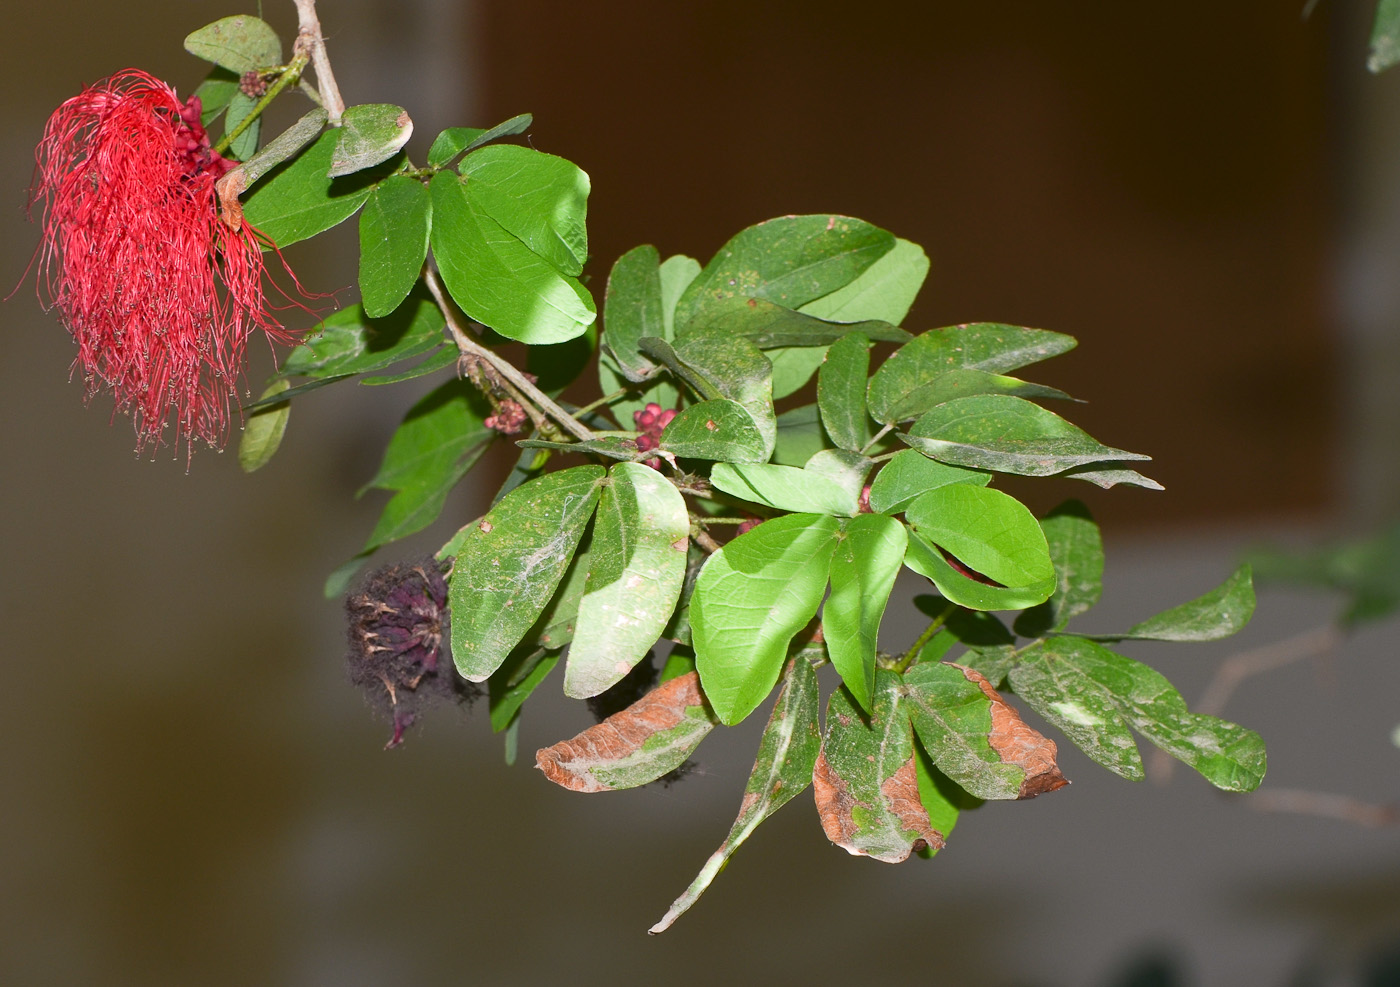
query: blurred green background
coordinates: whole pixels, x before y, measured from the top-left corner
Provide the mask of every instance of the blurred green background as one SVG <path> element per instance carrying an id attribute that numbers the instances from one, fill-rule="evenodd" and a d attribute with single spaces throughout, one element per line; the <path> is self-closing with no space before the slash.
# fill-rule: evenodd
<path id="1" fill-rule="evenodd" d="M 328 388 L 298 401 L 284 448 L 264 472 L 242 476 L 232 453 L 134 459 L 130 425 L 66 380 L 73 345 L 32 296 L 32 275 L 4 305 L 0 352 L 0 626 L 6 628 L 0 734 L 0 982 L 22 984 L 281 984 L 919 981 L 975 985 L 1376 983 L 1400 934 L 1400 852 L 1394 831 L 1253 811 L 1179 770 L 1168 787 L 1123 783 L 1060 744 L 1071 789 L 1025 804 L 989 806 L 966 817 L 940 857 L 889 868 L 830 847 L 805 795 L 762 828 L 696 909 L 660 939 L 644 935 L 723 836 L 736 809 L 761 719 L 705 741 L 698 772 L 672 787 L 585 797 L 549 787 L 527 763 L 507 769 L 482 710 L 431 714 L 396 752 L 342 674 L 342 612 L 319 593 L 325 574 L 360 548 L 382 501 L 353 499 L 403 412 L 430 384 Z M 1116 628 L 1218 584 L 1248 543 L 1302 541 L 1387 518 L 1400 500 L 1400 76 L 1364 74 L 1368 3 L 1326 2 L 1306 21 L 1297 4 L 952 4 L 796 2 L 592 3 L 323 0 L 320 14 L 347 101 L 401 103 L 414 115 L 418 156 L 438 130 L 534 112 L 533 146 L 572 158 L 590 173 L 594 292 L 617 254 L 641 241 L 705 259 L 742 226 L 779 214 L 831 210 L 865 217 L 927 247 L 934 266 L 911 329 L 989 318 L 1074 333 L 1082 348 L 1044 368 L 1042 379 L 1091 401 L 1074 418 L 1106 443 L 1149 452 L 1166 494 L 1049 481 L 1023 491 L 1037 507 L 1081 495 L 1107 524 L 1108 588 L 1099 619 Z M 186 32 L 239 9 L 201 0 L 122 4 L 53 0 L 8 11 L 3 86 L 3 278 L 20 283 L 38 237 L 22 208 L 45 117 L 82 85 L 134 64 L 189 92 L 205 71 L 179 45 Z M 1393 625 L 1353 637 L 1342 654 L 1248 682 L 1226 712 L 1270 742 L 1270 785 L 1341 792 L 1384 803 L 1400 797 Z M 1195 698 L 1223 656 L 1323 622 L 1334 609 L 1326 598 L 1271 592 L 1241 638 L 1212 645 L 1135 648 Z M 353 302 L 354 232 L 348 227 L 287 252 L 304 284 Z M 548 682 L 523 720 L 522 752 L 571 735 L 590 721 Z M 428 551 L 478 510 L 484 487 L 457 492 L 441 526 L 401 552 Z M 290 39 L 295 16 L 285 1 L 262 12 Z M 254 389 L 272 357 L 255 345 Z"/>

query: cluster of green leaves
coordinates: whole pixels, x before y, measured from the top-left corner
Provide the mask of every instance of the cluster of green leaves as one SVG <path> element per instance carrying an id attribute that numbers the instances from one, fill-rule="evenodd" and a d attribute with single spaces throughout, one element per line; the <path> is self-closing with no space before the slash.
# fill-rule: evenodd
<path id="1" fill-rule="evenodd" d="M 1160 673 L 1106 646 L 1122 639 L 1210 640 L 1239 630 L 1254 607 L 1248 568 L 1204 596 L 1111 636 L 1070 633 L 1067 624 L 1098 601 L 1103 561 L 1098 528 L 1076 501 L 1041 519 L 992 483 L 1004 474 L 1161 488 L 1132 467 L 1148 457 L 1103 444 L 1038 402 L 1069 399 L 1062 391 L 1008 375 L 1074 347 L 1065 334 L 987 322 L 910 333 L 902 326 L 929 267 L 923 249 L 863 221 L 838 215 L 788 216 L 742 230 L 705 263 L 639 246 L 616 261 L 607 282 L 604 334 L 581 276 L 587 256 L 587 175 L 567 160 L 497 141 L 530 125 L 526 115 L 490 129 L 452 128 L 437 136 L 420 168 L 404 152 L 412 124 L 400 107 L 351 106 L 340 125 L 297 147 L 247 195 L 244 214 L 281 248 L 360 214 L 360 303 L 334 315 L 289 356 L 254 411 L 240 454 L 255 469 L 276 451 L 292 397 L 334 382 L 393 383 L 466 365 L 410 408 L 369 485 L 393 492 L 361 556 L 436 521 L 450 492 L 498 435 L 504 398 L 528 403 L 534 428 L 487 514 L 461 527 L 438 554 L 450 566 L 451 652 L 459 675 L 489 685 L 491 722 L 513 752 L 524 703 L 562 661 L 564 693 L 580 700 L 602 695 L 663 647 L 662 685 L 591 729 L 536 754 L 547 778 L 589 793 L 646 784 L 677 768 L 715 726 L 740 723 L 781 686 L 732 832 L 654 932 L 690 907 L 753 828 L 811 783 L 826 835 L 851 852 L 893 862 L 939 850 L 962 812 L 987 800 L 1029 798 L 1063 786 L 1055 745 L 1027 723 L 1003 695 L 1013 693 L 1099 763 L 1127 779 L 1143 777 L 1134 731 L 1230 792 L 1253 789 L 1264 776 L 1264 749 L 1256 733 L 1191 711 Z M 192 35 L 187 46 L 219 66 L 201 89 L 207 114 L 249 119 L 234 73 L 279 73 L 281 45 L 260 20 L 229 18 Z M 930 581 L 928 630 L 904 653 L 882 651 L 881 626 L 897 575 L 906 568 Z M 513 390 L 470 363 L 506 340 L 526 342 L 539 383 Z M 601 398 L 581 410 L 548 402 L 587 367 L 596 345 Z M 816 667 L 830 665 L 839 679 L 822 724 Z M 245 157 L 273 150 L 251 129 L 243 131 Z M 460 314 L 481 325 L 481 343 L 464 340 Z M 1010 627 L 994 613 L 1020 611 Z"/>

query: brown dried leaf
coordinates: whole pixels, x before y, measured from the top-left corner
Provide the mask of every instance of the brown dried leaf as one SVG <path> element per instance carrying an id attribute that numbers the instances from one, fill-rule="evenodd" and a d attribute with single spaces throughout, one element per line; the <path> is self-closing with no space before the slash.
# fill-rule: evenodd
<path id="1" fill-rule="evenodd" d="M 700 693 L 698 673 L 692 671 L 662 684 L 625 709 L 571 739 L 537 751 L 537 765 L 549 780 L 572 791 L 595 792 L 634 787 L 651 782 L 682 764 L 715 724 Z"/>
<path id="2" fill-rule="evenodd" d="M 1017 711 L 1006 702 L 983 675 L 972 668 L 954 665 L 962 671 L 967 680 L 977 685 L 991 703 L 992 729 L 988 737 L 989 744 L 1001 757 L 1004 762 L 1019 765 L 1026 774 L 1017 798 L 1025 799 L 1062 788 L 1069 783 L 1056 764 L 1057 750 L 1055 743 L 1024 722 Z"/>

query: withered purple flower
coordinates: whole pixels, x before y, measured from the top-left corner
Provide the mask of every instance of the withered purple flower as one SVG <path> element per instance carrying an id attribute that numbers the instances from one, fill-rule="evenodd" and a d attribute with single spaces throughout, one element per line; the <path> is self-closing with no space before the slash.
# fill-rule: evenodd
<path id="1" fill-rule="evenodd" d="M 422 709 L 437 701 L 469 702 L 480 694 L 479 687 L 459 677 L 443 645 L 447 629 L 447 584 L 437 563 L 430 558 L 413 563 L 387 565 L 370 572 L 360 590 L 347 598 L 346 607 L 349 623 L 349 651 L 346 668 L 352 683 L 363 690 L 372 707 L 386 712 L 393 722 L 393 734 L 385 749 L 398 746 Z"/>

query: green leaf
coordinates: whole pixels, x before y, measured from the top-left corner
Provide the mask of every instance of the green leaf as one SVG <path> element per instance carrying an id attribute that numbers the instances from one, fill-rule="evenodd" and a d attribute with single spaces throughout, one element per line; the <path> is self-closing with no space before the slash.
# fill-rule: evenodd
<path id="1" fill-rule="evenodd" d="M 384 176 L 376 171 L 367 171 L 343 178 L 332 179 L 328 174 L 339 135 L 338 131 L 330 129 L 290 162 L 280 165 L 254 186 L 244 199 L 244 218 L 281 248 L 316 235 L 339 224 L 354 214 L 369 196 L 377 180 Z"/>
<path id="2" fill-rule="evenodd" d="M 193 95 L 200 98 L 202 107 L 201 116 L 201 123 L 207 128 L 229 105 L 234 96 L 241 93 L 240 84 L 240 74 L 216 66 L 194 91 Z"/>
<path id="3" fill-rule="evenodd" d="M 412 367 L 402 372 L 389 375 L 379 375 L 364 378 L 358 383 L 369 386 L 380 386 L 397 383 L 429 375 L 456 365 L 459 359 L 459 351 L 454 347 L 444 344 L 431 351 L 429 356 Z"/>
<path id="4" fill-rule="evenodd" d="M 651 336 L 667 339 L 663 309 L 659 254 L 655 247 L 645 244 L 628 252 L 616 261 L 609 275 L 604 304 L 605 344 L 617 367 L 628 381 L 643 381 L 657 372 L 657 365 L 640 352 L 637 344 L 642 337 Z"/>
<path id="5" fill-rule="evenodd" d="M 857 453 L 838 449 L 826 449 L 815 452 L 803 467 L 803 471 L 816 478 L 833 481 L 846 492 L 849 504 L 859 505 L 866 477 L 875 463 Z"/>
<path id="6" fill-rule="evenodd" d="M 427 253 L 432 211 L 432 198 L 427 188 L 418 180 L 404 176 L 390 176 L 378 185 L 368 199 L 360 218 L 359 229 L 360 251 L 359 282 L 365 314 L 372 318 L 388 315 L 400 305 L 417 282 Z"/>
<path id="7" fill-rule="evenodd" d="M 1157 746 L 1191 766 L 1217 787 L 1229 791 L 1251 791 L 1261 783 L 1266 767 L 1264 744 L 1257 733 L 1215 717 L 1190 713 L 1179 693 L 1155 670 L 1082 637 L 1062 636 L 1046 640 L 1021 653 L 1020 662 L 1009 672 L 1013 687 L 1034 709 L 1065 732 L 1088 755 L 1119 775 L 1138 781 L 1143 775 L 1141 761 L 1125 724 L 1129 724 Z"/>
<path id="8" fill-rule="evenodd" d="M 841 525 L 834 517 L 812 514 L 791 514 L 764 522 L 736 538 L 710 557 L 701 572 L 690 605 L 692 640 L 705 692 L 721 721 L 730 726 L 742 720 L 762 702 L 775 684 L 792 638 L 815 615 L 826 589 L 829 564 Z"/>
<path id="9" fill-rule="evenodd" d="M 767 350 L 764 355 L 768 358 L 773 368 L 773 396 L 775 400 L 790 396 L 805 386 L 818 371 L 825 356 L 828 347 L 780 347 Z"/>
<path id="10" fill-rule="evenodd" d="M 246 160 L 257 152 L 262 121 L 260 117 L 253 121 L 241 135 L 231 143 L 229 149 L 232 156 L 238 160 Z M 225 133 L 232 133 L 253 110 L 257 102 L 239 91 L 232 95 L 228 104 L 228 110 L 225 122 Z"/>
<path id="11" fill-rule="evenodd" d="M 681 296 L 676 309 L 676 325 L 683 328 L 697 319 L 706 308 L 733 298 L 760 298 L 794 310 L 849 284 L 894 246 L 895 238 L 887 232 L 857 219 L 832 215 L 788 216 L 757 224 L 737 234 L 713 258 Z"/>
<path id="12" fill-rule="evenodd" d="M 705 400 L 727 398 L 740 404 L 746 409 L 764 442 L 764 451 L 760 461 L 766 461 L 771 455 L 776 437 L 776 419 L 771 390 L 771 365 L 758 349 L 746 340 L 708 334 L 697 334 L 674 347 L 657 337 L 644 337 L 638 342 L 642 351 L 664 363 L 681 377 Z"/>
<path id="13" fill-rule="evenodd" d="M 249 416 L 240 440 L 238 453 L 240 466 L 244 472 L 251 473 L 265 465 L 272 457 L 280 445 L 288 423 L 290 412 L 290 403 L 282 402 L 264 406 Z M 260 400 L 273 398 L 287 390 L 290 386 L 287 380 L 273 380 L 264 391 Z"/>
<path id="14" fill-rule="evenodd" d="M 569 160 L 517 145 L 496 145 L 469 153 L 459 168 L 465 179 L 466 193 L 475 208 L 493 219 L 561 273 L 578 276 L 588 256 L 586 214 L 590 183 L 587 174 Z"/>
<path id="15" fill-rule="evenodd" d="M 720 462 L 711 469 L 710 480 L 714 487 L 740 499 L 787 511 L 826 514 L 849 517 L 858 511 L 856 498 L 835 481 L 820 474 L 787 466 L 764 464 L 749 465 Z"/>
<path id="16" fill-rule="evenodd" d="M 1086 505 L 1077 500 L 1069 500 L 1058 506 L 1040 521 L 1057 575 L 1056 590 L 1049 600 L 1021 614 L 1014 624 L 1017 633 L 1028 638 L 1038 637 L 1052 630 L 1063 630 L 1071 618 L 1092 608 L 1100 600 L 1104 560 L 1101 534 Z"/>
<path id="17" fill-rule="evenodd" d="M 899 421 L 915 419 L 941 404 L 958 398 L 987 394 L 1006 394 L 1028 399 L 1036 398 L 1072 400 L 1068 394 L 1053 388 L 979 370 L 957 369 L 941 373 L 885 408 L 885 416 L 896 416 Z"/>
<path id="18" fill-rule="evenodd" d="M 672 905 L 664 917 L 648 931 L 652 934 L 663 932 L 696 902 L 738 849 L 763 821 L 808 787 L 821 743 L 819 723 L 820 693 L 815 673 L 806 659 L 790 659 L 784 683 L 759 743 L 757 757 L 746 786 L 739 813 L 723 843 L 709 858 L 689 887 Z"/>
<path id="19" fill-rule="evenodd" d="M 663 320 L 664 330 L 660 335 L 669 341 L 675 338 L 675 317 L 678 301 L 688 287 L 700 274 L 701 266 L 698 261 L 687 256 L 678 254 L 670 257 L 661 263 L 659 270 L 661 285 Z"/>
<path id="20" fill-rule="evenodd" d="M 591 453 L 628 462 L 638 462 L 650 458 L 653 454 L 649 452 L 639 452 L 633 439 L 615 435 L 602 435 L 590 440 L 564 442 L 533 439 L 518 440 L 516 444 L 523 449 L 546 449 L 558 451 L 580 453 Z"/>
<path id="21" fill-rule="evenodd" d="M 410 292 L 407 303 L 401 305 L 390 315 L 380 318 L 367 318 L 361 305 L 351 305 L 324 320 L 317 331 L 291 352 L 282 363 L 281 376 L 306 376 L 318 378 L 337 378 L 384 369 L 402 361 L 436 351 L 442 346 L 445 321 L 440 311 L 424 289 Z"/>
<path id="22" fill-rule="evenodd" d="M 1073 337 L 1046 331 L 989 323 L 976 323 L 927 331 L 921 334 L 892 354 L 871 378 L 868 397 L 871 413 L 879 422 L 892 423 L 917 413 L 903 414 L 904 406 L 933 405 L 920 394 L 935 387 L 939 374 L 962 369 L 999 374 L 1067 352 L 1077 344 Z"/>
<path id="23" fill-rule="evenodd" d="M 918 739 L 940 770 L 970 794 L 981 799 L 1024 799 L 1063 787 L 1066 783 L 1055 762 L 1056 746 L 1025 724 L 1016 712 L 995 693 L 978 672 L 943 663 L 920 663 L 907 670 L 903 677 L 907 707 Z"/>
<path id="24" fill-rule="evenodd" d="M 463 127 L 445 129 L 435 139 L 426 158 L 431 167 L 444 167 L 456 156 L 501 138 L 522 133 L 532 125 L 533 119 L 531 113 L 517 115 L 489 129 L 469 128 Z"/>
<path id="25" fill-rule="evenodd" d="M 817 404 L 809 404 L 790 410 L 776 417 L 777 435 L 773 457 L 774 463 L 802 467 L 817 453 L 829 447 L 820 420 Z"/>
<path id="26" fill-rule="evenodd" d="M 970 569 L 1007 588 L 1020 590 L 1037 604 L 1051 595 L 1057 581 L 1043 530 L 1025 505 L 999 490 L 960 483 L 939 487 L 922 494 L 906 510 L 906 520 L 914 532 L 927 542 L 947 551 Z"/>
<path id="27" fill-rule="evenodd" d="M 893 514 L 901 512 L 915 499 L 928 490 L 954 483 L 962 483 L 984 486 L 992 480 L 989 473 L 950 466 L 927 458 L 913 449 L 898 452 L 887 461 L 871 484 L 870 507 L 878 513 Z"/>
<path id="28" fill-rule="evenodd" d="M 1252 568 L 1244 563 L 1220 586 L 1195 599 L 1163 612 L 1136 625 L 1123 635 L 1094 635 L 1106 639 L 1140 639 L 1185 642 L 1198 642 L 1216 640 L 1235 634 L 1247 624 L 1255 608 L 1255 597 L 1252 581 Z"/>
<path id="29" fill-rule="evenodd" d="M 762 299 L 737 297 L 709 304 L 676 335 L 683 340 L 695 334 L 716 334 L 745 337 L 761 349 L 828 346 L 850 332 L 856 332 L 872 340 L 902 342 L 910 339 L 910 333 L 882 321 L 868 321 L 856 323 L 841 323 L 826 321 Z"/>
<path id="30" fill-rule="evenodd" d="M 928 272 L 929 262 L 922 248 L 911 242 L 896 238 L 894 248 L 879 258 L 854 280 L 843 287 L 801 306 L 802 312 L 824 319 L 842 322 L 880 320 L 897 326 L 902 324 L 909 311 Z"/>
<path id="31" fill-rule="evenodd" d="M 557 651 L 573 641 L 577 626 L 579 607 L 587 585 L 587 580 L 591 565 L 591 534 L 585 534 L 555 593 L 524 640 L 527 644 L 533 642 L 548 650 Z"/>
<path id="32" fill-rule="evenodd" d="M 413 132 L 413 123 L 406 110 L 394 104 L 362 104 L 346 108 L 343 115 L 328 173 L 331 178 L 343 177 L 377 165 L 393 157 L 407 142 Z"/>
<path id="33" fill-rule="evenodd" d="M 573 699 L 596 696 L 618 682 L 641 660 L 662 633 L 675 608 L 685 576 L 690 522 L 685 504 L 677 488 L 654 469 L 635 463 L 618 463 L 611 468 L 599 501 L 590 550 L 591 562 L 587 584 L 578 612 L 578 622 L 565 673 L 564 692 Z"/>
<path id="34" fill-rule="evenodd" d="M 679 392 L 667 375 L 659 375 L 639 389 L 630 390 L 629 394 L 610 403 L 609 407 L 618 424 L 625 429 L 634 427 L 634 413 L 644 409 L 647 404 L 654 403 L 664 409 L 674 409 L 678 402 Z M 605 350 L 599 353 L 597 364 L 600 389 L 603 395 L 611 395 L 621 390 L 634 388 L 633 382 L 629 381 L 611 355 Z"/>
<path id="35" fill-rule="evenodd" d="M 663 430 L 659 449 L 679 457 L 736 463 L 761 463 L 767 459 L 769 446 L 749 412 L 741 405 L 726 398 L 698 403 L 686 408 Z"/>
<path id="36" fill-rule="evenodd" d="M 483 681 L 491 675 L 539 617 L 560 583 L 599 498 L 599 485 L 605 473 L 601 466 L 584 465 L 551 473 L 526 482 L 501 499 L 462 542 L 450 582 L 452 650 L 458 671 L 470 681 Z"/>
<path id="37" fill-rule="evenodd" d="M 595 792 L 631 788 L 650 783 L 680 766 L 716 724 L 707 711 L 696 673 L 688 673 L 659 686 L 628 707 L 571 739 L 537 751 L 537 765 L 549 780 L 572 791 Z"/>
<path id="38" fill-rule="evenodd" d="M 250 71 L 274 67 L 283 64 L 281 43 L 276 33 L 266 22 L 249 15 L 236 15 L 223 18 L 191 33 L 184 40 L 184 50 L 200 58 L 240 74 Z"/>
<path id="39" fill-rule="evenodd" d="M 483 424 L 490 411 L 485 399 L 466 381 L 452 379 L 428 394 L 411 408 L 387 446 L 379 471 L 365 489 L 376 488 L 394 491 L 365 547 L 371 549 L 421 530 L 438 519 L 450 491 L 474 464 L 497 433 Z"/>
<path id="40" fill-rule="evenodd" d="M 905 527 L 892 518 L 877 514 L 861 514 L 847 521 L 830 563 L 831 591 L 822 613 L 822 626 L 830 660 L 861 707 L 871 712 L 879 627 L 896 577 L 902 567 L 907 541 Z"/>
<path id="41" fill-rule="evenodd" d="M 1367 64 L 1368 69 L 1373 73 L 1378 73 L 1400 62 L 1400 0 L 1379 0 L 1377 7 L 1370 40 L 1370 53 Z"/>
<path id="42" fill-rule="evenodd" d="M 923 415 L 902 439 L 909 445 L 933 459 L 950 464 L 1032 476 L 1051 475 L 1085 463 L 1109 459 L 1124 460 L 1146 460 L 1152 458 L 1104 446 L 1061 417 L 1021 398 L 1003 395 L 984 395 L 951 400 Z"/>
<path id="43" fill-rule="evenodd" d="M 834 442 L 841 448 L 857 452 L 864 448 L 873 435 L 866 407 L 866 391 L 871 341 L 860 333 L 852 332 L 831 345 L 820 368 L 818 384 L 818 403 L 824 426 Z"/>
<path id="44" fill-rule="evenodd" d="M 1124 468 L 1103 468 L 1110 464 L 1092 464 L 1065 471 L 1059 475 L 1066 478 L 1081 480 L 1092 483 L 1103 489 L 1110 489 L 1118 484 L 1131 485 L 1159 491 L 1165 489 L 1160 483 L 1133 470 Z"/>
<path id="45" fill-rule="evenodd" d="M 855 855 L 866 855 L 885 862 L 899 863 L 924 845 L 942 848 L 944 835 L 934 830 L 919 795 L 915 745 L 899 677 L 882 669 L 876 673 L 873 707 L 868 723 L 844 687 L 833 692 L 828 703 L 825 738 L 813 774 L 814 793 L 821 822 L 828 839 Z"/>
<path id="46" fill-rule="evenodd" d="M 525 702 L 559 662 L 560 654 L 523 646 L 514 650 L 488 680 L 490 720 L 493 732 L 498 733 L 508 728 Z"/>
<path id="47" fill-rule="evenodd" d="M 591 295 L 575 278 L 567 277 L 477 207 L 462 182 L 450 172 L 440 172 L 430 181 L 433 203 L 432 248 L 448 290 L 467 315 L 505 336 L 530 344 L 559 343 L 582 334 L 597 318 Z"/>

